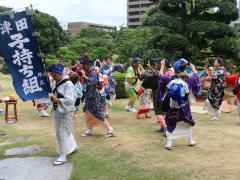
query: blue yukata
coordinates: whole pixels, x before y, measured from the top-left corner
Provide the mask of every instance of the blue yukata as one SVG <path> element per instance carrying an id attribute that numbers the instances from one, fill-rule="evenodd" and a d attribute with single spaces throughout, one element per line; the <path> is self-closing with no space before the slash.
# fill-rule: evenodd
<path id="1" fill-rule="evenodd" d="M 116 90 L 115 89 L 116 83 L 115 79 L 113 75 L 113 71 L 114 71 L 113 65 L 109 65 L 105 64 L 104 65 L 101 70 L 101 71 L 103 75 L 107 75 L 108 77 L 108 85 L 105 89 L 106 94 L 110 95 L 109 94 L 115 95 L 116 94 Z"/>
<path id="2" fill-rule="evenodd" d="M 101 121 L 105 121 L 105 116 L 103 112 L 102 98 L 98 89 L 97 88 L 98 83 L 102 83 L 98 81 L 100 80 L 99 79 L 94 68 L 91 68 L 90 72 L 86 74 L 88 78 L 88 79 L 86 82 L 86 87 L 85 100 L 85 104 L 83 110 L 85 112 L 89 112 L 97 119 Z"/>

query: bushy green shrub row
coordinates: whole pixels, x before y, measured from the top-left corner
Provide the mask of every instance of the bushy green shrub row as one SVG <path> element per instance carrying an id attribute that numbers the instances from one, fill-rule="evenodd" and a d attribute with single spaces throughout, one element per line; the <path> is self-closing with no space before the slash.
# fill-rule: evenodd
<path id="1" fill-rule="evenodd" d="M 115 78 L 117 83 L 116 90 L 117 99 L 120 99 L 127 98 L 126 92 L 125 91 L 125 87 L 124 83 L 125 79 L 125 73 L 115 72 L 114 75 Z"/>

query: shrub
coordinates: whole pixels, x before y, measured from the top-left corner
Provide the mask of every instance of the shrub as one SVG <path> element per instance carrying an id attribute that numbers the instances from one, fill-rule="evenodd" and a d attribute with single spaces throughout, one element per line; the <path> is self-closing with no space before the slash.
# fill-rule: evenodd
<path id="1" fill-rule="evenodd" d="M 58 59 L 46 59 L 46 66 L 51 66 L 49 65 L 57 64 L 58 63 Z"/>
<path id="2" fill-rule="evenodd" d="M 9 71 L 7 66 L 4 62 L 0 71 L 1 72 L 4 74 L 9 74 Z"/>
<path id="3" fill-rule="evenodd" d="M 127 98 L 126 92 L 125 91 L 125 87 L 124 83 L 125 79 L 125 73 L 115 72 L 114 75 L 115 78 L 117 83 L 116 90 L 117 99 L 120 99 Z"/>

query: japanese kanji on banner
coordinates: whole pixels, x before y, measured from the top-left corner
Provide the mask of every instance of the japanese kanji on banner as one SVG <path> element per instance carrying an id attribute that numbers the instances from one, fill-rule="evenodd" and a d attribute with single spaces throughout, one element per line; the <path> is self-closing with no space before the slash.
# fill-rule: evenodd
<path id="1" fill-rule="evenodd" d="M 0 16 L 0 51 L 4 54 L 4 58 L 13 79 L 13 84 L 16 91 L 20 97 L 23 101 L 32 100 L 47 97 L 50 91 L 49 85 L 42 60 L 39 54 L 39 50 L 37 42 L 37 38 L 33 34 L 33 28 L 31 16 L 26 13 L 26 11 L 22 11 L 11 15 L 6 15 Z"/>

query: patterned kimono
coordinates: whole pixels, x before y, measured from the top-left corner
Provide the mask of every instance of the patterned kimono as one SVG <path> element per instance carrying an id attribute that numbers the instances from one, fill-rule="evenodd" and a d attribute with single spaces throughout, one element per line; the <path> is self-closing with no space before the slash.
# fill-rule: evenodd
<path id="1" fill-rule="evenodd" d="M 150 109 L 149 109 L 151 101 L 150 91 L 146 89 L 141 89 L 141 90 L 139 89 L 138 93 L 140 97 L 140 108 L 137 114 L 138 115 L 146 113 L 150 113 Z"/>
<path id="2" fill-rule="evenodd" d="M 100 83 L 97 75 L 93 67 L 87 74 L 88 80 L 84 83 L 86 83 L 85 104 L 83 110 L 85 114 L 86 122 L 88 127 L 90 128 L 96 125 L 98 125 L 105 121 L 105 116 L 103 112 L 103 108 L 102 99 L 99 91 L 97 88 L 98 83 Z"/>
<path id="3" fill-rule="evenodd" d="M 227 86 L 225 82 L 224 67 L 220 67 L 219 69 L 215 70 L 215 72 L 214 77 L 213 77 L 211 86 L 209 90 L 207 98 L 209 101 L 212 107 L 217 111 L 219 110 L 223 100 L 225 93 L 224 91 Z"/>
<path id="4" fill-rule="evenodd" d="M 68 81 L 58 87 L 55 95 L 57 96 L 57 93 L 62 95 L 64 97 L 59 99 L 62 101 L 58 104 L 55 110 L 55 126 L 57 141 L 57 150 L 58 154 L 64 154 L 66 155 L 72 153 L 77 147 L 74 137 L 72 133 L 73 123 L 73 116 L 75 109 L 75 108 L 74 104 L 76 99 L 76 95 L 74 91 L 74 86 L 72 82 Z M 53 82 L 52 88 L 55 89 L 56 85 L 56 81 L 54 84 Z"/>
<path id="5" fill-rule="evenodd" d="M 80 101 L 81 101 L 83 95 L 82 84 L 78 81 L 74 86 L 74 90 L 76 94 L 77 98 L 75 102 L 75 106 L 77 111 L 79 110 Z"/>
<path id="6" fill-rule="evenodd" d="M 106 64 L 105 64 L 101 70 L 103 75 L 107 75 L 108 77 L 108 85 L 105 90 L 106 92 L 106 94 L 110 94 L 114 95 L 116 94 L 115 85 L 116 87 L 116 82 L 112 72 L 114 71 L 113 66 L 114 65 L 110 65 L 110 66 Z"/>

